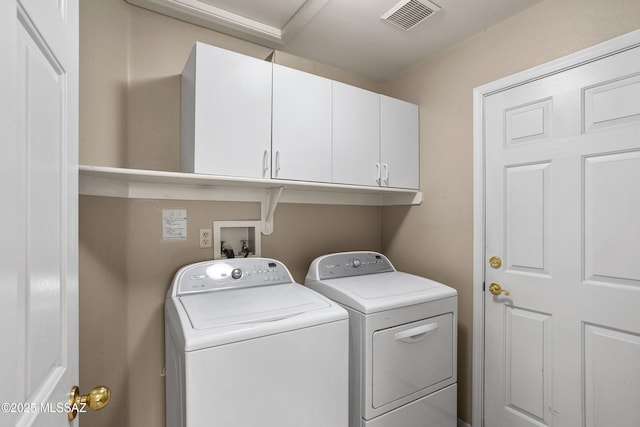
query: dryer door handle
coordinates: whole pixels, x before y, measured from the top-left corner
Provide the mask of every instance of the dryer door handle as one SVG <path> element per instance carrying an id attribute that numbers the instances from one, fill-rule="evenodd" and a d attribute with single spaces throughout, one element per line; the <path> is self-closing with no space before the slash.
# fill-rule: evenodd
<path id="1" fill-rule="evenodd" d="M 422 340 L 426 337 L 428 333 L 432 332 L 439 328 L 439 323 L 437 322 L 424 325 L 398 332 L 394 336 L 395 340 L 409 343 L 413 343 L 418 342 Z"/>

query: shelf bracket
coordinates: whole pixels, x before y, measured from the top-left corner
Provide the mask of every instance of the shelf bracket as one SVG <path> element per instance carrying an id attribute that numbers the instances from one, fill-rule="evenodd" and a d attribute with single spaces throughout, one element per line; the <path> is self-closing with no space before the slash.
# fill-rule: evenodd
<path id="1" fill-rule="evenodd" d="M 281 195 L 284 189 L 284 186 L 265 189 L 264 198 L 261 203 L 261 230 L 263 235 L 271 235 L 273 231 L 274 214 Z"/>

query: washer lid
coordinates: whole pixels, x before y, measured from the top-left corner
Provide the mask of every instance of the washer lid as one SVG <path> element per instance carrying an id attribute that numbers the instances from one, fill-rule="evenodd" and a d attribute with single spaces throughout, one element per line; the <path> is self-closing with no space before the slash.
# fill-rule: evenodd
<path id="1" fill-rule="evenodd" d="M 228 290 L 189 295 L 179 297 L 193 329 L 199 330 L 250 323 L 269 322 L 288 318 L 303 313 L 325 308 L 331 306 L 324 299 L 300 285 L 293 283 Z"/>
<path id="2" fill-rule="evenodd" d="M 364 313 L 372 313 L 440 299 L 457 295 L 455 289 L 429 279 L 398 271 L 392 272 L 308 282 L 305 285 L 323 294 L 334 301 Z"/>

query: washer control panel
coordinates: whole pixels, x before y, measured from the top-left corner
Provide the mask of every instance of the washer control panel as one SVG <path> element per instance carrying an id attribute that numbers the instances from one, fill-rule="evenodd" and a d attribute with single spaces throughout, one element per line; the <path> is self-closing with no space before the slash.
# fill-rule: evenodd
<path id="1" fill-rule="evenodd" d="M 334 278 L 347 277 L 396 271 L 388 259 L 384 255 L 374 252 L 343 252 L 324 256 L 319 258 L 314 261 L 317 270 L 318 279 L 330 279 Z"/>
<path id="2" fill-rule="evenodd" d="M 280 262 L 272 259 L 260 258 L 236 258 L 238 259 L 215 260 L 190 265 L 182 268 L 176 275 L 173 288 L 175 288 L 175 282 L 178 281 L 176 296 L 199 292 L 216 291 L 234 288 L 251 287 L 267 285 L 293 283 L 293 279 L 287 268 Z"/>

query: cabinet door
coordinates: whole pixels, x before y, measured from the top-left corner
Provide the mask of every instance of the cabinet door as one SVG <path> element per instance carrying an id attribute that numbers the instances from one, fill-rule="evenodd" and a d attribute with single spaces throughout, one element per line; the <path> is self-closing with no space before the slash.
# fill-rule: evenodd
<path id="1" fill-rule="evenodd" d="M 258 178 L 269 177 L 269 168 L 271 129 L 271 82 L 272 70 L 271 63 L 251 57 L 197 42 L 184 70 L 182 78 L 182 107 L 183 171 L 188 172 Z"/>
<path id="2" fill-rule="evenodd" d="M 418 106 L 407 102 L 381 95 L 380 104 L 381 159 L 382 173 L 381 185 L 390 187 L 414 189 L 419 189 L 419 129 Z"/>
<path id="3" fill-rule="evenodd" d="M 337 82 L 333 82 L 333 183 L 379 186 L 380 166 L 380 95 L 369 91 Z"/>
<path id="4" fill-rule="evenodd" d="M 332 103 L 331 80 L 274 64 L 273 69 L 272 168 L 272 178 L 324 182 L 331 182 L 331 107 Z"/>

